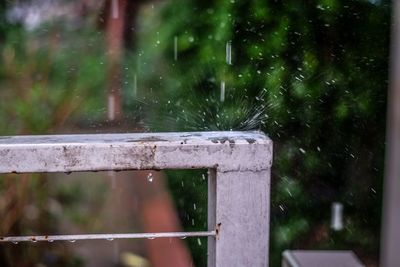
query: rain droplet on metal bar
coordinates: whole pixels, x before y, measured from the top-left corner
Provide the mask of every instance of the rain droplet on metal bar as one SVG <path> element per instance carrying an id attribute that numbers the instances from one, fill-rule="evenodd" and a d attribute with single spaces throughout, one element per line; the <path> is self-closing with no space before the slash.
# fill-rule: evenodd
<path id="1" fill-rule="evenodd" d="M 152 182 L 154 178 L 153 174 L 150 172 L 147 176 L 147 180 L 150 182 Z"/>

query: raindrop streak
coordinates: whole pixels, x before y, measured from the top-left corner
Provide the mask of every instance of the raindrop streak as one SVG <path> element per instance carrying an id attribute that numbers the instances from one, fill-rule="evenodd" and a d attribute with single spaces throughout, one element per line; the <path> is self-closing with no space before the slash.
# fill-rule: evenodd
<path id="1" fill-rule="evenodd" d="M 137 74 L 135 73 L 133 77 L 133 96 L 136 97 L 137 93 Z"/>
<path id="2" fill-rule="evenodd" d="M 147 180 L 150 182 L 152 182 L 154 178 L 153 174 L 150 172 L 147 176 Z"/>
<path id="3" fill-rule="evenodd" d="M 220 90 L 221 91 L 220 94 L 220 101 L 223 102 L 224 102 L 225 98 L 225 81 L 221 81 L 221 85 Z"/>
<path id="4" fill-rule="evenodd" d="M 339 231 L 343 230 L 343 204 L 339 202 L 333 202 L 331 208 L 331 229 L 333 229 L 335 231 Z"/>
<path id="5" fill-rule="evenodd" d="M 186 236 L 182 236 L 182 237 L 179 238 L 181 239 L 186 239 L 187 237 Z"/>
<path id="6" fill-rule="evenodd" d="M 197 242 L 200 247 L 202 244 L 200 238 L 197 238 Z"/>
<path id="7" fill-rule="evenodd" d="M 174 38 L 174 60 L 177 61 L 178 57 L 178 38 L 176 35 Z"/>
<path id="8" fill-rule="evenodd" d="M 112 121 L 115 119 L 115 99 L 113 95 L 109 95 L 108 98 L 108 119 Z"/>
<path id="9" fill-rule="evenodd" d="M 114 242 L 113 245 L 113 261 L 115 266 L 116 266 L 118 262 L 119 264 L 120 251 L 119 244 L 118 242 Z"/>
<path id="10" fill-rule="evenodd" d="M 116 183 L 116 176 L 115 172 L 111 171 L 108 171 L 108 176 L 111 180 L 111 187 L 114 191 L 115 190 L 117 186 Z"/>
<path id="11" fill-rule="evenodd" d="M 228 41 L 226 44 L 226 62 L 228 65 L 232 65 L 232 46 L 231 41 Z"/>
<path id="12" fill-rule="evenodd" d="M 118 19 L 119 15 L 118 4 L 118 0 L 112 0 L 112 18 L 114 19 Z"/>

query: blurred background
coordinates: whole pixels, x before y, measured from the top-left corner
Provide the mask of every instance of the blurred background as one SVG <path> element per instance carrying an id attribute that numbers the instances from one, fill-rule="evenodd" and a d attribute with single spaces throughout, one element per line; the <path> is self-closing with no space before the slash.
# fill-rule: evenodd
<path id="1" fill-rule="evenodd" d="M 251 0 L 100 0 L 0 0 L 0 135 L 77 133 L 236 130 L 262 130 L 274 141 L 271 219 L 270 266 L 280 266 L 282 251 L 286 249 L 352 249 L 366 266 L 378 266 L 381 215 L 391 14 L 391 3 L 387 0 Z M 3 175 L 0 180 L 0 235 L 155 231 L 160 230 L 206 230 L 207 170 L 182 171 L 65 174 Z M 207 239 L 188 238 L 184 239 L 113 241 L 42 244 L 0 244 L 0 266 L 206 266 Z"/>

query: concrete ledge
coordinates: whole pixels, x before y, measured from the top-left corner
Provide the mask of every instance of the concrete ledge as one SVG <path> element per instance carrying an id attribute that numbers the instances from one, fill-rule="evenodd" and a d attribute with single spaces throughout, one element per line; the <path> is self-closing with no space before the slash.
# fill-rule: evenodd
<path id="1" fill-rule="evenodd" d="M 92 171 L 111 170 L 167 169 L 213 168 L 223 171 L 243 171 L 250 170 L 255 171 L 267 169 L 271 166 L 272 154 L 272 141 L 261 132 L 190 132 L 188 133 L 153 133 L 73 135 L 23 136 L 0 137 L 0 173 L 54 172 Z"/>

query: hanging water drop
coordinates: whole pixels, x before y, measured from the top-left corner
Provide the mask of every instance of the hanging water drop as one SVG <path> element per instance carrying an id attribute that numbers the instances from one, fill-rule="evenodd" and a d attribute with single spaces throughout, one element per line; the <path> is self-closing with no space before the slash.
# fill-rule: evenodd
<path id="1" fill-rule="evenodd" d="M 150 182 L 152 182 L 154 178 L 153 174 L 150 172 L 147 176 L 147 180 Z"/>
<path id="2" fill-rule="evenodd" d="M 16 241 L 11 242 L 14 244 L 18 244 L 18 242 Z"/>
<path id="3" fill-rule="evenodd" d="M 73 243 L 77 241 L 75 240 L 69 240 L 69 242 Z"/>
<path id="4" fill-rule="evenodd" d="M 113 241 L 115 239 L 113 238 L 107 238 L 107 241 Z"/>
<path id="5" fill-rule="evenodd" d="M 202 244 L 200 238 L 197 238 L 197 242 L 200 247 Z"/>

